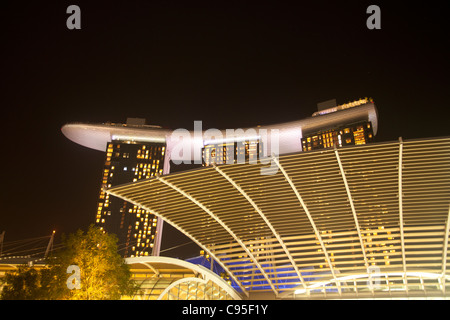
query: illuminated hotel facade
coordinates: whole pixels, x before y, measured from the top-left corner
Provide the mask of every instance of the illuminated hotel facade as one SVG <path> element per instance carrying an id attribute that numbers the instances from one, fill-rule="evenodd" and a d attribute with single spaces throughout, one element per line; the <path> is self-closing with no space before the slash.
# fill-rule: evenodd
<path id="1" fill-rule="evenodd" d="M 303 151 L 302 139 L 309 136 L 351 124 L 360 123 L 370 123 L 371 134 L 376 137 L 378 126 L 378 117 L 375 103 L 370 99 L 366 98 L 325 110 L 321 110 L 320 113 L 307 118 L 278 124 L 264 125 L 234 130 L 215 130 L 213 136 L 209 136 L 210 129 L 205 130 L 202 128 L 191 130 L 184 129 L 180 130 L 167 129 L 152 125 L 107 123 L 99 124 L 73 123 L 62 126 L 62 132 L 67 138 L 86 147 L 104 152 L 107 150 L 107 144 L 116 141 L 129 141 L 135 143 L 151 142 L 156 143 L 162 143 L 166 145 L 166 153 L 164 165 L 165 174 L 170 172 L 170 162 L 176 163 L 181 162 L 195 162 L 201 165 L 203 152 L 215 146 L 246 141 L 254 145 L 257 144 L 258 152 L 261 157 L 266 157 L 274 153 L 279 155 L 295 152 Z M 180 131 L 184 134 L 181 140 L 177 135 Z M 277 145 L 276 150 L 272 144 L 276 139 Z M 217 132 L 222 133 L 221 137 L 214 136 Z M 184 152 L 179 152 L 181 148 Z"/>
<path id="2" fill-rule="evenodd" d="M 192 160 L 195 153 L 226 146 L 230 138 L 215 141 L 193 132 L 189 141 L 173 139 L 170 130 L 132 126 L 71 124 L 63 127 L 64 134 L 70 139 L 85 146 L 104 151 L 110 142 L 121 139 L 165 143 L 164 174 L 104 189 L 107 195 L 122 199 L 171 224 L 200 246 L 222 269 L 242 298 L 282 299 L 448 297 L 450 274 L 447 267 L 450 214 L 450 139 L 442 138 L 367 144 L 377 132 L 377 113 L 373 101 L 363 100 L 323 110 L 309 118 L 277 125 L 254 128 L 278 129 L 278 155 L 271 152 L 270 138 L 258 145 L 259 161 L 229 162 L 224 164 L 213 159 L 201 168 L 170 174 L 168 159 Z M 263 159 L 269 159 L 278 169 L 272 174 L 260 174 L 268 164 Z M 170 153 L 188 142 L 191 154 Z M 305 149 L 309 138 L 320 135 L 322 142 Z M 225 160 L 227 152 L 219 152 L 219 157 Z M 236 135 L 235 142 L 243 139 Z"/>
<path id="3" fill-rule="evenodd" d="M 259 158 L 262 151 L 259 141 L 251 140 L 246 140 L 242 141 L 234 141 L 215 144 L 206 144 L 202 150 L 202 166 L 209 166 L 213 164 L 238 163 L 256 163 Z"/>
<path id="4" fill-rule="evenodd" d="M 108 142 L 96 218 L 96 224 L 106 231 L 117 235 L 119 243 L 121 244 L 120 253 L 125 257 L 156 255 L 159 250 L 160 242 L 159 233 L 161 221 L 155 216 L 137 206 L 121 199 L 106 194 L 103 188 L 108 188 L 126 183 L 150 178 L 158 174 L 162 174 L 165 154 L 165 143 L 138 143 L 125 140 Z"/>
<path id="5" fill-rule="evenodd" d="M 187 163 L 193 162 L 205 166 L 229 163 L 253 163 L 273 153 L 282 154 L 328 146 L 325 138 L 321 139 L 323 132 L 337 134 L 336 127 L 341 128 L 344 132 L 334 138 L 346 140 L 345 136 L 349 126 L 355 123 L 362 123 L 370 128 L 371 137 L 376 134 L 378 118 L 375 105 L 371 99 L 366 98 L 349 103 L 318 111 L 309 118 L 276 125 L 258 126 L 254 128 L 238 129 L 230 135 L 228 130 L 214 131 L 213 137 L 209 136 L 207 130 L 189 132 L 189 137 L 181 140 L 174 137 L 174 130 L 168 130 L 156 125 L 147 125 L 144 119 L 132 118 L 128 119 L 126 124 L 107 123 L 103 124 L 68 124 L 62 127 L 63 134 L 71 140 L 84 146 L 106 152 L 95 222 L 103 230 L 116 234 L 119 240 L 120 252 L 124 257 L 159 256 L 163 221 L 140 207 L 106 193 L 105 189 L 169 173 L 171 164 L 182 162 Z M 335 142 L 336 146 L 369 142 L 373 139 L 358 141 L 352 131 L 351 141 L 342 143 Z M 320 137 L 321 145 L 315 146 L 317 137 Z M 261 133 L 264 129 L 267 134 L 264 140 Z M 273 130 L 277 133 L 276 137 L 271 137 Z M 201 161 L 195 158 L 196 154 L 201 156 Z M 184 152 L 173 152 L 178 148 Z M 277 148 L 272 144 L 277 141 Z"/>
<path id="6" fill-rule="evenodd" d="M 111 135 L 111 140 L 107 142 L 104 167 L 95 223 L 104 230 L 117 235 L 121 246 L 120 253 L 125 257 L 159 255 L 162 227 L 163 222 L 153 215 L 137 206 L 105 193 L 104 189 L 170 172 L 170 162 L 165 162 L 168 138 L 153 140 L 151 134 L 146 138 L 136 138 L 131 135 Z M 345 116 L 337 121 L 302 129 L 301 147 L 303 151 L 339 146 L 364 144 L 373 141 L 372 122 L 376 116 L 371 118 L 368 111 L 368 115 L 358 116 L 353 119 Z M 270 146 L 270 141 L 264 141 L 257 135 L 250 137 L 236 136 L 222 140 L 216 139 L 202 140 L 202 166 L 208 166 L 213 164 L 238 163 L 256 163 L 260 157 L 268 154 L 263 145 Z M 373 103 L 371 99 L 366 98 L 351 103 L 320 110 L 313 114 L 313 118 L 331 113 Z M 129 118 L 123 128 L 162 129 L 158 126 L 147 126 L 144 119 Z M 164 173 L 164 165 L 168 169 Z"/>

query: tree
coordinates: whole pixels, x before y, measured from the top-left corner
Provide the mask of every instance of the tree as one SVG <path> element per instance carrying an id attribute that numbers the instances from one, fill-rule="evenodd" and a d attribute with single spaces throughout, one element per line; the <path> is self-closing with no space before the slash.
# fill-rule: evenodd
<path id="1" fill-rule="evenodd" d="M 97 227 L 91 225 L 86 233 L 80 230 L 63 239 L 63 249 L 57 252 L 48 262 L 48 267 L 40 270 L 24 266 L 19 268 L 17 272 L 6 274 L 5 283 L 1 298 L 6 299 L 69 299 L 92 300 L 119 299 L 123 295 L 133 295 L 137 287 L 131 279 L 131 272 L 124 260 L 117 252 L 117 239 L 115 235 L 105 233 Z M 73 277 L 75 281 L 79 280 L 79 289 L 70 289 L 67 282 L 71 283 L 72 275 L 67 272 L 69 266 L 75 266 L 80 272 L 77 277 Z"/>
<path id="2" fill-rule="evenodd" d="M 97 227 L 91 225 L 86 233 L 80 230 L 63 240 L 64 246 L 64 250 L 58 253 L 51 263 L 51 267 L 53 270 L 53 277 L 56 281 L 52 284 L 55 295 L 67 299 L 97 300 L 112 299 L 118 299 L 123 295 L 132 295 L 135 289 L 134 283 L 131 279 L 131 272 L 124 260 L 117 252 L 117 236 L 105 233 Z M 77 266 L 80 272 L 79 276 L 80 284 L 80 289 L 69 289 L 67 285 L 67 281 L 70 276 L 67 272 L 69 266 Z"/>
<path id="3" fill-rule="evenodd" d="M 2 291 L 1 298 L 4 300 L 32 300 L 37 299 L 40 295 L 40 273 L 35 269 L 31 267 L 25 265 L 19 267 L 17 272 L 11 273 L 7 273 L 4 280 L 5 285 Z"/>

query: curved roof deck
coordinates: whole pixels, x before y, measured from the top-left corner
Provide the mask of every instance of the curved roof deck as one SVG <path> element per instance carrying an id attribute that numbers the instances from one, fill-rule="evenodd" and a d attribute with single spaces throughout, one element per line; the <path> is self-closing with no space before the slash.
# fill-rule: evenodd
<path id="1" fill-rule="evenodd" d="M 71 123 L 63 126 L 61 130 L 64 135 L 70 140 L 76 143 L 89 148 L 101 151 L 105 151 L 108 142 L 110 142 L 115 139 L 135 139 L 141 141 L 146 141 L 165 142 L 166 136 L 172 131 L 156 126 L 137 126 L 122 124 L 112 124 L 108 123 L 102 124 Z"/>
<path id="2" fill-rule="evenodd" d="M 450 273 L 448 251 L 450 220 L 450 137 L 400 141 L 343 147 L 336 149 L 287 154 L 273 159 L 279 171 L 271 175 L 260 175 L 264 164 L 237 164 L 208 167 L 170 174 L 111 188 L 105 192 L 140 206 L 168 222 L 193 240 L 212 256 L 239 286 L 245 296 L 255 292 L 268 292 L 278 298 L 299 298 L 448 297 L 450 289 Z"/>
<path id="3" fill-rule="evenodd" d="M 283 154 L 302 151 L 300 140 L 304 134 L 320 130 L 324 128 L 331 128 L 342 124 L 346 124 L 363 120 L 372 121 L 373 131 L 376 136 L 378 126 L 377 111 L 374 103 L 366 103 L 366 104 L 318 116 L 277 124 L 266 125 L 249 128 L 242 128 L 245 133 L 252 131 L 259 135 L 264 129 L 267 133 L 268 142 L 272 139 L 271 135 L 276 129 L 279 139 L 279 154 Z M 166 142 L 172 144 L 167 148 L 173 148 L 177 143 L 173 137 L 176 131 L 155 126 L 143 126 L 115 124 L 97 124 L 72 123 L 62 126 L 62 133 L 69 139 L 83 146 L 97 150 L 105 151 L 108 142 L 116 139 L 121 140 L 150 141 L 157 142 Z M 202 148 L 207 138 L 209 130 L 202 130 L 202 134 L 198 141 L 195 131 L 189 131 L 191 138 L 190 142 L 193 149 L 197 148 Z M 242 133 L 238 131 L 231 135 L 225 130 L 220 130 L 223 138 L 239 138 Z M 213 140 L 220 142 L 220 138 L 214 137 Z M 189 153 L 193 156 L 196 152 Z"/>

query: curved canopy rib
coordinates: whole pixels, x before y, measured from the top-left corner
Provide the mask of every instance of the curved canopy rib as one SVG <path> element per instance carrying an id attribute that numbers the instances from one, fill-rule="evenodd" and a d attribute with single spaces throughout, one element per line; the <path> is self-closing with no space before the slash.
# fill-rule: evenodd
<path id="1" fill-rule="evenodd" d="M 216 215 L 211 211 L 207 207 L 190 195 L 170 182 L 165 180 L 161 176 L 157 176 L 157 179 L 181 194 L 182 195 L 190 200 L 202 209 L 226 230 L 244 250 L 253 262 L 257 267 L 268 283 L 276 295 L 278 295 L 278 292 L 267 274 L 253 254 L 238 236 Z"/>

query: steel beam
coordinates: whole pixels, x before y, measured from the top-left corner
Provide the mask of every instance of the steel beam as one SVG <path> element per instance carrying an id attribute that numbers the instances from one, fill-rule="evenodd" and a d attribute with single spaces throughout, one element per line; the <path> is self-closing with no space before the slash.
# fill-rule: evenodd
<path id="1" fill-rule="evenodd" d="M 359 225 L 358 219 L 354 205 L 351 193 L 346 177 L 345 171 L 344 171 L 342 163 L 340 159 L 339 153 L 336 147 L 336 145 L 334 149 L 334 150 L 343 180 L 348 197 L 355 224 L 359 238 L 361 246 L 364 259 L 364 261 L 366 269 L 370 268 L 369 267 L 369 266 L 365 250 L 365 248 L 362 236 Z"/>
<path id="2" fill-rule="evenodd" d="M 142 208 L 148 211 L 152 214 L 156 216 L 161 218 L 169 223 L 174 226 L 194 242 L 200 247 L 204 249 L 209 255 L 215 259 L 218 263 L 230 276 L 238 285 L 246 296 L 249 297 L 248 291 L 243 287 L 241 283 L 234 275 L 225 264 L 223 264 L 221 260 L 217 257 L 205 246 L 199 242 L 188 232 L 166 217 L 165 217 L 158 212 L 121 194 L 117 193 L 107 189 L 104 189 L 104 191 L 111 195 L 118 197 L 132 204 Z"/>
<path id="3" fill-rule="evenodd" d="M 406 291 L 408 292 L 408 287 L 406 275 L 407 270 L 406 269 L 406 258 L 405 249 L 404 232 L 403 209 L 403 187 L 402 183 L 403 177 L 403 141 L 401 137 L 399 139 L 399 152 L 398 175 L 398 186 L 399 208 L 399 218 L 400 230 L 401 240 L 402 256 L 403 270 L 404 274 L 403 279 Z"/>
<path id="4" fill-rule="evenodd" d="M 446 227 L 444 240 L 444 244 L 442 262 L 442 287 L 444 294 L 445 292 L 445 288 L 446 272 L 447 256 L 448 246 L 450 227 L 450 208 L 449 206 L 449 210 L 446 223 Z"/>
<path id="5" fill-rule="evenodd" d="M 251 252 L 243 242 L 224 222 L 204 205 L 199 201 L 186 192 L 181 189 L 163 178 L 157 175 L 156 178 L 160 181 L 190 200 L 198 206 L 209 215 L 226 230 L 245 251 L 249 257 L 257 267 L 265 278 L 270 286 L 274 292 L 277 297 L 278 292 L 270 280 L 269 276 L 266 273 L 257 260 Z"/>
<path id="6" fill-rule="evenodd" d="M 337 286 L 338 286 L 338 290 L 340 294 L 342 293 L 341 288 L 340 282 L 338 282 L 333 267 L 323 240 L 317 227 L 304 201 L 293 182 L 281 164 L 277 156 L 273 155 L 272 156 L 273 161 L 275 162 L 287 181 L 294 192 L 298 200 L 302 206 L 313 228 L 315 234 L 320 244 L 326 260 L 328 264 L 333 277 Z"/>
<path id="7" fill-rule="evenodd" d="M 217 172 L 223 176 L 234 188 L 238 190 L 253 207 L 258 213 L 270 229 L 280 244 L 298 276 L 304 288 L 306 288 L 306 284 L 292 256 L 286 246 L 284 242 L 271 223 L 262 211 L 251 198 L 231 177 L 218 167 L 214 164 L 213 166 Z"/>

